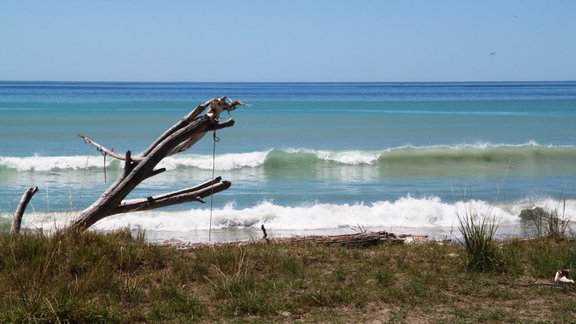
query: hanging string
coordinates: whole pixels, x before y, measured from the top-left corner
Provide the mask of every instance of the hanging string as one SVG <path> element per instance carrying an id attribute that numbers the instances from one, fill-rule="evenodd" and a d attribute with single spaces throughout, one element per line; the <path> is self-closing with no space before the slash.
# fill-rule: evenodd
<path id="1" fill-rule="evenodd" d="M 215 159 L 216 147 L 216 143 L 220 141 L 220 138 L 217 137 L 216 132 L 214 129 L 213 134 L 213 145 L 212 160 L 213 158 L 212 165 L 212 172 L 211 179 L 214 179 L 215 175 Z M 210 208 L 209 229 L 209 242 L 211 242 L 212 219 L 213 215 L 213 203 L 214 185 L 212 185 L 212 188 L 210 198 Z"/>
<path id="2" fill-rule="evenodd" d="M 107 182 L 106 165 L 106 158 L 107 154 L 105 152 L 101 152 L 101 153 L 103 156 L 103 162 L 104 176 L 104 180 L 105 184 Z"/>

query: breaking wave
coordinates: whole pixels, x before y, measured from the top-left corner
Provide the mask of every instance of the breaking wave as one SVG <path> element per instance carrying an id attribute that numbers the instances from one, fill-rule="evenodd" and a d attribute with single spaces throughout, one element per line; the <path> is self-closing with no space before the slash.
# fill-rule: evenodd
<path id="1" fill-rule="evenodd" d="M 520 210 L 540 206 L 552 210 L 559 207 L 558 199 L 542 198 L 535 200 L 522 200 L 510 203 L 500 204 L 478 200 L 447 202 L 437 197 L 414 198 L 408 195 L 393 201 L 379 201 L 371 203 L 338 204 L 311 203 L 300 206 L 282 206 L 269 201 L 264 201 L 254 206 L 246 208 L 237 208 L 233 202 L 213 211 L 212 229 L 257 229 L 263 224 L 271 231 L 290 231 L 294 232 L 343 228 L 349 229 L 356 226 L 391 229 L 396 228 L 419 229 L 424 232 L 438 228 L 448 228 L 456 230 L 458 223 L 458 215 L 476 214 L 493 216 L 501 226 L 518 226 Z M 126 227 L 143 229 L 148 232 L 189 232 L 204 231 L 210 229 L 210 209 L 203 208 L 183 211 L 147 211 L 109 217 L 96 224 L 95 228 L 101 230 L 113 230 Z M 47 230 L 51 228 L 63 226 L 74 217 L 73 213 L 42 213 L 32 212 L 25 217 L 23 226 L 30 228 L 41 228 Z M 564 216 L 571 219 L 576 219 L 576 200 L 566 200 Z M 7 213 L 3 218 L 10 218 Z"/>
<path id="2" fill-rule="evenodd" d="M 392 167 L 423 166 L 439 165 L 448 167 L 452 165 L 476 167 L 480 165 L 485 168 L 495 164 L 501 173 L 502 165 L 513 163 L 522 165 L 559 164 L 571 165 L 576 158 L 576 146 L 545 146 L 532 142 L 520 145 L 492 144 L 463 145 L 453 146 L 404 146 L 375 151 L 338 151 L 299 149 L 269 150 L 252 152 L 217 154 L 214 161 L 212 155 L 184 154 L 164 159 L 160 166 L 169 169 L 191 168 L 205 170 L 215 169 L 221 171 L 229 171 L 247 168 L 256 168 L 281 169 L 314 166 L 375 166 L 384 169 Z M 104 167 L 104 159 L 100 156 L 34 156 L 30 157 L 0 157 L 0 172 L 8 170 L 21 172 L 28 171 L 74 170 Z M 108 157 L 105 166 L 109 168 L 121 168 L 122 164 Z"/>

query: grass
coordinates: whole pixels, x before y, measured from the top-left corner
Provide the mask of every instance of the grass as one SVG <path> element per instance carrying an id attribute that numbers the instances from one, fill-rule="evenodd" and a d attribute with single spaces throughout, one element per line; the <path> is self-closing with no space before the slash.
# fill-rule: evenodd
<path id="1" fill-rule="evenodd" d="M 541 208 L 534 209 L 533 215 L 530 220 L 535 228 L 538 237 L 546 237 L 555 240 L 562 240 L 567 238 L 571 231 L 569 226 L 571 219 L 565 215 L 566 201 L 563 201 L 562 212 L 559 206 L 553 209 L 545 210 Z"/>
<path id="2" fill-rule="evenodd" d="M 127 231 L 107 235 L 91 233 L 47 236 L 27 234 L 16 236 L 0 233 L 0 322 L 73 322 L 82 323 L 105 322 L 291 322 L 297 320 L 308 322 L 363 322 L 372 321 L 445 322 L 547 321 L 570 322 L 576 309 L 576 289 L 574 285 L 556 286 L 538 284 L 552 281 L 555 271 L 561 268 L 576 269 L 576 242 L 569 240 L 558 241 L 547 239 L 495 242 L 503 261 L 498 268 L 485 272 L 470 271 L 467 265 L 467 253 L 463 245 L 438 243 L 387 245 L 364 249 L 355 249 L 304 244 L 254 243 L 246 245 L 220 245 L 194 250 L 183 250 L 146 244 L 141 234 L 135 240 Z"/>
<path id="3" fill-rule="evenodd" d="M 476 271 L 482 271 L 486 272 L 498 269 L 502 265 L 502 260 L 500 252 L 494 238 L 498 225 L 490 210 L 484 215 L 472 209 L 468 209 L 465 215 L 458 215 L 459 225 L 458 229 L 462 237 L 461 243 L 467 253 L 466 265 L 469 270 Z"/>

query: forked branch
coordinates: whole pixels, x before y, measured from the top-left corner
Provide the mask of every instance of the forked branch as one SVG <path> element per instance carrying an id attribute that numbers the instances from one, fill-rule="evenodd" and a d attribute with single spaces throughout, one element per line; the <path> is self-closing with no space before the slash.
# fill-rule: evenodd
<path id="1" fill-rule="evenodd" d="M 227 181 L 221 181 L 220 177 L 197 186 L 173 192 L 145 198 L 126 200 L 127 195 L 139 185 L 142 181 L 165 171 L 163 168 L 155 169 L 158 164 L 166 157 L 185 151 L 201 139 L 207 132 L 233 126 L 234 121 L 230 119 L 219 123 L 220 114 L 224 111 L 234 111 L 237 106 L 243 104 L 239 101 L 231 101 L 226 96 L 212 99 L 197 107 L 161 135 L 140 155 L 134 157 L 129 150 L 125 155 L 119 154 L 107 148 L 84 136 L 79 136 L 87 143 L 95 146 L 98 151 L 124 162 L 124 172 L 92 205 L 81 211 L 78 217 L 67 230 L 85 230 L 103 218 L 114 214 L 153 209 L 193 201 L 203 202 L 203 198 L 230 188 L 231 183 Z M 202 112 L 207 109 L 206 113 L 202 115 Z"/>

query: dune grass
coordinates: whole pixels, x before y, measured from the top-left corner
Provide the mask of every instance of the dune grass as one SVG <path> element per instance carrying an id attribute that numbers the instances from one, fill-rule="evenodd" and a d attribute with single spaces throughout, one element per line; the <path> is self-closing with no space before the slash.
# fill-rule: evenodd
<path id="1" fill-rule="evenodd" d="M 10 235 L 0 233 L 0 322 L 70 322 L 83 323 L 106 322 L 212 322 L 216 321 L 253 322 L 290 322 L 297 320 L 308 322 L 423 321 L 571 321 L 576 311 L 576 288 L 572 285 L 548 285 L 559 268 L 575 269 L 576 264 L 576 241 L 541 240 L 496 242 L 503 261 L 498 268 L 485 272 L 469 271 L 467 254 L 463 245 L 438 243 L 387 245 L 364 249 L 355 249 L 304 244 L 254 243 L 241 246 L 231 244 L 193 249 L 177 249 L 146 244 L 141 234 L 135 239 L 126 231 L 106 235 L 92 233 L 46 236 L 39 234 Z"/>
<path id="2" fill-rule="evenodd" d="M 468 210 L 465 215 L 458 215 L 459 224 L 458 229 L 462 237 L 461 243 L 466 252 L 466 265 L 469 270 L 474 271 L 481 271 L 485 272 L 497 270 L 501 267 L 503 260 L 498 246 L 495 240 L 495 236 L 498 224 L 494 216 L 490 214 L 490 209 L 486 215 L 473 210 Z"/>
<path id="3" fill-rule="evenodd" d="M 571 231 L 570 226 L 571 219 L 566 215 L 566 202 L 567 201 L 563 200 L 562 209 L 558 206 L 554 208 L 539 214 L 539 217 L 534 220 L 534 223 L 537 230 L 539 236 L 543 237 L 547 237 L 556 240 L 561 240 L 565 239 L 569 236 Z"/>
<path id="4" fill-rule="evenodd" d="M 548 208 L 536 207 L 532 209 L 526 209 L 521 212 L 520 217 L 521 223 L 527 232 L 538 238 L 546 238 L 554 240 L 564 240 L 575 236 L 576 232 L 570 227 L 573 222 L 571 218 L 566 215 L 566 199 L 561 199 L 555 208 Z"/>

